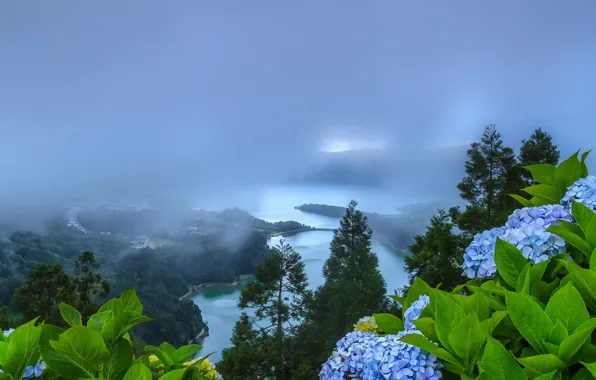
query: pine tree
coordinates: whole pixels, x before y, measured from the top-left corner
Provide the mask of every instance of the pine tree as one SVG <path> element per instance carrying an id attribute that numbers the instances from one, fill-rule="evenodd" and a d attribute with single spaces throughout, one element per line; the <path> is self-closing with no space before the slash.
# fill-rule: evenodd
<path id="1" fill-rule="evenodd" d="M 528 140 L 523 140 L 520 148 L 519 157 L 520 165 L 524 166 L 536 164 L 546 164 L 557 165 L 560 158 L 560 153 L 557 146 L 553 144 L 551 135 L 539 128 L 537 128 L 533 133 Z M 533 182 L 530 173 L 526 170 L 524 170 L 523 175 L 524 179 L 529 183 Z"/>
<path id="2" fill-rule="evenodd" d="M 282 240 L 265 258 L 263 263 L 256 268 L 254 281 L 249 283 L 242 291 L 238 304 L 240 308 L 254 308 L 256 316 L 254 326 L 256 333 L 252 335 L 247 332 L 248 325 L 245 316 L 237 325 L 238 334 L 250 338 L 252 349 L 269 354 L 271 364 L 274 369 L 273 374 L 276 379 L 290 379 L 290 367 L 293 360 L 292 347 L 297 325 L 306 316 L 306 304 L 310 297 L 310 293 L 307 289 L 308 284 L 300 254 Z M 236 342 L 240 345 L 229 350 L 222 366 L 227 371 L 237 367 L 246 342 Z M 222 375 L 230 377 L 239 375 L 232 371 Z M 268 326 L 260 326 L 264 321 Z"/>
<path id="3" fill-rule="evenodd" d="M 378 268 L 378 258 L 371 248 L 372 231 L 368 225 L 367 219 L 360 211 L 356 210 L 357 202 L 351 201 L 331 243 L 331 254 L 324 265 L 323 272 L 325 283 L 316 292 L 309 310 L 308 319 L 301 330 L 300 342 L 302 346 L 303 355 L 310 358 L 311 365 L 316 369 L 325 360 L 339 339 L 353 328 L 353 324 L 361 317 L 385 311 L 388 306 L 386 284 Z"/>
<path id="4" fill-rule="evenodd" d="M 485 129 L 480 142 L 473 142 L 467 152 L 468 159 L 465 164 L 466 175 L 457 186 L 462 199 L 468 202 L 467 208 L 458 220 L 458 226 L 472 234 L 501 224 L 504 214 L 500 208 L 507 196 L 507 187 L 516 178 L 512 175 L 516 166 L 516 160 L 513 150 L 509 147 L 504 146 L 500 133 L 496 129 L 495 125 L 489 125 Z"/>
<path id="5" fill-rule="evenodd" d="M 415 235 L 414 242 L 409 248 L 410 254 L 405 259 L 405 267 L 410 276 L 410 285 L 417 276 L 433 287 L 441 285 L 441 289 L 449 291 L 458 285 L 465 282 L 461 269 L 461 261 L 467 241 L 463 236 L 454 232 L 455 226 L 449 214 L 444 210 L 440 210 L 437 214 L 432 217 L 424 235 Z M 452 214 L 457 210 L 453 209 Z"/>
<path id="6" fill-rule="evenodd" d="M 96 297 L 104 298 L 108 296 L 110 289 L 109 284 L 107 280 L 103 280 L 101 276 L 97 271 L 100 267 L 97 263 L 93 252 L 86 251 L 79 256 L 75 262 L 75 272 L 74 283 L 76 287 L 77 299 L 75 306 L 81 313 L 84 321 L 90 316 L 96 312 L 98 307 L 92 303 Z"/>

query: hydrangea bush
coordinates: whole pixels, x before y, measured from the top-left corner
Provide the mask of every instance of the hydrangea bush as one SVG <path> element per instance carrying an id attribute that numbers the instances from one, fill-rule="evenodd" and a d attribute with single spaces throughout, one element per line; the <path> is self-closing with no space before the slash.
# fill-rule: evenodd
<path id="1" fill-rule="evenodd" d="M 158 347 L 149 345 L 145 347 L 146 354 L 139 357 L 134 357 L 132 345 L 128 332 L 133 326 L 151 320 L 142 314 L 143 307 L 133 288 L 124 292 L 120 298 L 111 299 L 100 308 L 98 312 L 90 317 L 85 326 L 82 322 L 81 314 L 72 306 L 62 303 L 59 308 L 63 318 L 70 327 L 65 330 L 58 327 L 33 320 L 17 328 L 4 331 L 0 336 L 0 379 L 86 379 L 151 380 L 157 378 L 167 380 L 216 380 L 221 379 L 214 366 L 206 357 L 194 358 L 203 347 L 193 344 L 177 348 L 167 343 L 163 343 Z"/>
<path id="2" fill-rule="evenodd" d="M 360 319 L 354 326 L 354 332 L 349 333 L 337 342 L 336 348 L 321 370 L 319 379 L 361 379 L 365 380 L 386 379 L 427 379 L 436 380 L 442 377 L 441 370 L 442 366 L 438 361 L 436 356 L 418 347 L 402 342 L 401 338 L 410 334 L 422 334 L 414 324 L 430 301 L 429 296 L 421 295 L 405 312 L 405 325 L 396 317 L 389 314 L 378 314 Z M 385 326 L 380 329 L 379 324 Z"/>
<path id="3" fill-rule="evenodd" d="M 388 332 L 384 337 L 371 331 L 351 333 L 338 343 L 338 347 L 323 368 L 320 379 L 445 378 L 518 380 L 531 379 L 596 379 L 596 240 L 596 177 L 589 176 L 585 161 L 588 151 L 580 157 L 578 152 L 557 166 L 539 164 L 527 167 L 537 184 L 522 190 L 532 198 L 511 195 L 523 206 L 511 214 L 505 225 L 476 235 L 464 253 L 462 269 L 470 280 L 449 292 L 433 288 L 417 277 L 405 296 L 391 296 L 402 304 L 404 322 L 400 332 L 393 331 L 403 322 L 398 316 L 375 315 L 376 330 Z M 411 352 L 423 361 L 426 369 L 421 373 L 399 361 Z M 382 363 L 394 363 L 391 372 L 365 370 L 378 367 L 379 359 L 388 353 L 391 360 Z M 379 354 L 375 350 L 379 345 L 383 348 Z M 412 369 L 412 373 L 403 371 L 404 367 Z M 414 346 L 420 351 L 411 351 Z"/>

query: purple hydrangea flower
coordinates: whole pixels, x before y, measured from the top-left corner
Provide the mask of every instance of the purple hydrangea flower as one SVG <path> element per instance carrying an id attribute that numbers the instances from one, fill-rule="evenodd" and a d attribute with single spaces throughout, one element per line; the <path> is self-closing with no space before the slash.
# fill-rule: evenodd
<path id="1" fill-rule="evenodd" d="M 549 257 L 566 252 L 566 241 L 560 237 L 545 231 L 549 226 L 558 224 L 558 220 L 564 220 L 572 222 L 573 218 L 567 209 L 560 205 L 547 205 L 538 207 L 524 208 L 514 211 L 510 216 L 506 224 L 506 230 L 504 234 L 504 239 L 518 248 L 526 258 L 527 258 L 534 264 L 547 260 Z"/>
<path id="2" fill-rule="evenodd" d="M 596 211 L 596 176 L 591 175 L 584 178 L 581 178 L 570 186 L 560 203 L 570 209 L 571 203 L 573 201 L 581 203 L 595 211 Z"/>
<path id="3" fill-rule="evenodd" d="M 499 227 L 476 234 L 471 244 L 466 249 L 464 256 L 463 270 L 467 277 L 472 278 L 482 278 L 489 277 L 495 274 L 497 270 L 495 261 L 494 260 L 494 250 L 497 237 L 503 238 L 505 231 L 505 227 Z"/>

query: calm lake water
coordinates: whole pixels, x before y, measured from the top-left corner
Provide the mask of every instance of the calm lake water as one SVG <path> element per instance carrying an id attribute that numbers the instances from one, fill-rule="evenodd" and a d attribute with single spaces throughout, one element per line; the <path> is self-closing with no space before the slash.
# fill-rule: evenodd
<path id="1" fill-rule="evenodd" d="M 386 194 L 358 189 L 332 188 L 299 188 L 294 187 L 270 189 L 260 194 L 258 207 L 246 208 L 255 216 L 269 221 L 294 220 L 320 228 L 337 228 L 340 220 L 305 213 L 294 209 L 294 206 L 306 203 L 319 203 L 337 205 L 347 205 L 351 199 L 357 199 L 361 210 L 383 213 L 393 213 L 396 207 L 425 200 L 393 196 Z M 221 359 L 221 350 L 230 346 L 230 339 L 234 325 L 242 311 L 236 307 L 241 288 L 234 288 L 213 286 L 200 291 L 192 300 L 201 308 L 203 317 L 210 329 L 210 335 L 204 339 L 202 354 L 216 351 L 211 357 L 214 363 Z M 311 290 L 323 284 L 322 269 L 324 262 L 329 257 L 329 245 L 333 236 L 333 232 L 323 231 L 311 231 L 283 238 L 302 256 L 309 282 Z M 373 241 L 373 250 L 378 255 L 381 271 L 385 279 L 389 293 L 407 283 L 407 274 L 404 270 L 404 253 L 392 252 Z M 280 238 L 276 237 L 270 240 L 270 245 L 276 245 Z"/>

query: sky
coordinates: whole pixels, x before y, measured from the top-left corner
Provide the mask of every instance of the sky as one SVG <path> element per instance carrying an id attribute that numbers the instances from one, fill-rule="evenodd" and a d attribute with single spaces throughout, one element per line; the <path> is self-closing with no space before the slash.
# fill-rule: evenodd
<path id="1" fill-rule="evenodd" d="M 304 0 L 295 2 L 266 0 L 199 1 L 195 0 L 159 1 L 0 1 L 0 196 L 40 199 L 51 194 L 123 194 L 197 192 L 275 182 L 289 171 L 301 168 L 317 149 L 342 150 L 352 147 L 381 146 L 401 154 L 430 155 L 435 150 L 466 144 L 479 138 L 485 125 L 495 122 L 506 143 L 515 147 L 539 125 L 552 134 L 564 157 L 579 149 L 596 148 L 596 4 L 593 0 L 411 1 Z"/>

